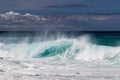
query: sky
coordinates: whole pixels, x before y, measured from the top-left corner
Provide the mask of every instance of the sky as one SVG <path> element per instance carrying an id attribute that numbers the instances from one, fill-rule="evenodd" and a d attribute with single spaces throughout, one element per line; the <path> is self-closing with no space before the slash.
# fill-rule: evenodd
<path id="1" fill-rule="evenodd" d="M 23 13 L 38 14 L 120 14 L 120 0 L 0 0 L 0 13 L 5 13 L 9 11 L 12 11 L 16 12 L 21 13 L 25 14 Z M 93 21 L 93 24 L 92 22 L 84 23 L 83 22 L 79 25 L 86 24 L 82 26 L 85 26 L 86 30 L 89 28 L 89 29 L 100 30 L 98 29 L 106 30 L 104 29 L 109 30 L 111 30 L 119 28 L 120 25 L 120 24 L 119 20 L 115 20 L 117 21 L 113 21 L 109 22 L 111 21 L 105 22 L 103 21 L 102 25 L 100 22 L 96 23 Z M 90 26 L 91 24 L 91 28 Z M 99 28 L 98 26 L 99 24 Z M 117 29 L 119 30 L 120 30 L 120 29 Z M 114 25 L 116 26 L 113 26 Z"/>
<path id="2" fill-rule="evenodd" d="M 18 11 L 23 10 L 25 11 L 30 10 L 28 11 L 33 10 L 35 10 L 43 12 L 51 11 L 51 13 L 57 12 L 60 13 L 79 13 L 77 14 L 82 13 L 120 13 L 120 0 L 0 0 L 0 12 L 11 11 Z M 70 12 L 73 10 L 74 10 L 74 12 Z M 80 6 L 80 5 L 84 5 L 85 6 Z M 70 5 L 75 5 L 73 6 L 72 6 Z M 68 10 L 67 12 L 65 11 Z M 76 5 L 78 6 L 74 6 Z"/>

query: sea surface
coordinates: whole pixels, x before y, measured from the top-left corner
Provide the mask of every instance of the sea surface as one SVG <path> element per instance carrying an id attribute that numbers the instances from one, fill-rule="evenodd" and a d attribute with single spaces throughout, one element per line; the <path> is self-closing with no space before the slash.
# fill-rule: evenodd
<path id="1" fill-rule="evenodd" d="M 115 21 L 119 21 L 119 15 L 84 15 L 67 15 L 63 16 L 59 15 L 60 16 L 40 15 L 39 16 L 35 15 L 28 14 L 22 15 L 18 13 L 10 12 L 9 13 L 3 14 L 0 15 L 0 29 L 1 27 L 0 36 L 0 79 L 3 80 L 8 80 L 6 79 L 13 80 L 120 80 L 120 32 L 115 30 L 111 31 L 113 27 L 108 27 L 108 25 L 113 26 L 111 22 L 113 21 L 113 25 Z M 101 31 L 105 28 L 104 27 L 100 30 L 99 31 L 100 27 L 93 30 L 99 24 L 106 26 L 107 26 L 106 31 Z M 93 29 L 87 27 L 91 26 L 94 21 L 94 25 Z M 79 25 L 87 26 L 85 27 L 79 27 Z M 106 23 L 105 25 L 100 23 Z M 91 25 L 88 25 L 88 23 L 91 24 Z"/>

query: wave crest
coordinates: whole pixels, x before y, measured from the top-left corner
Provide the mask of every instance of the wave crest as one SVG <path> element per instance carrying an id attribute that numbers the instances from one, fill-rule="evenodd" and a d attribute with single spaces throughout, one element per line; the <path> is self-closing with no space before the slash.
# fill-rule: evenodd
<path id="1" fill-rule="evenodd" d="M 8 43 L 10 44 L 2 43 L 0 45 L 0 53 L 1 57 L 19 58 L 50 58 L 55 59 L 68 60 L 66 59 L 74 60 L 89 61 L 98 60 L 102 61 L 103 60 L 119 60 L 120 58 L 120 47 L 115 47 L 99 45 L 91 43 L 90 40 L 89 36 L 82 36 L 82 37 L 75 39 L 77 38 L 59 38 L 54 40 L 40 41 L 34 41 L 31 43 L 30 43 L 26 40 L 21 41 L 23 42 L 12 43 Z"/>

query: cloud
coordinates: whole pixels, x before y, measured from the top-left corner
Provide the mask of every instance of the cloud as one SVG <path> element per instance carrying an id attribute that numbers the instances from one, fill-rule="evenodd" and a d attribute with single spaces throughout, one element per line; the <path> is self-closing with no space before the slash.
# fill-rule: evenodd
<path id="1" fill-rule="evenodd" d="M 66 12 L 68 11 L 64 10 L 62 9 L 64 8 L 73 8 L 75 9 L 74 12 L 77 11 L 75 12 L 86 13 L 97 13 L 95 12 L 100 13 L 98 12 L 102 13 L 104 12 L 109 13 L 116 12 L 120 12 L 119 10 L 120 8 L 120 0 L 0 0 L 0 14 L 3 10 L 3 12 L 9 11 L 13 10 L 11 11 L 27 10 L 38 10 L 42 12 L 43 9 L 43 11 L 46 10 L 44 11 L 48 10 L 45 8 L 61 8 L 59 9 L 54 9 L 57 10 L 56 12 L 58 11 L 59 14 L 59 10 L 61 12 L 65 11 Z M 53 12 L 53 9 L 49 9 L 52 10 Z M 50 12 L 49 10 L 48 12 Z M 81 9 L 82 8 L 84 9 Z"/>
<path id="2" fill-rule="evenodd" d="M 45 8 L 82 8 L 87 7 L 87 5 L 79 4 L 70 4 L 68 5 L 57 6 L 57 5 L 48 6 Z"/>
<path id="3" fill-rule="evenodd" d="M 60 5 L 64 5 L 68 4 L 69 7 L 69 4 L 75 3 L 73 4 L 80 3 L 81 0 L 10 0 L 12 1 L 8 0 L 0 0 L 0 10 L 8 10 L 12 9 L 12 10 L 16 9 L 23 10 L 28 9 L 26 10 L 31 9 L 40 9 L 45 7 L 46 6 L 51 5 L 49 6 L 53 5 L 57 5 L 55 6 Z"/>

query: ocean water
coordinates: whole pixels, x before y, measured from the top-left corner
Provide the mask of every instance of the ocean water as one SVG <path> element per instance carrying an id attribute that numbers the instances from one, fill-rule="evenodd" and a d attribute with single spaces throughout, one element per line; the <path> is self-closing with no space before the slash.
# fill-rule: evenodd
<path id="1" fill-rule="evenodd" d="M 86 80 L 119 80 L 120 78 L 120 49 L 119 43 L 120 39 L 120 33 L 118 32 L 86 32 L 76 31 L 68 32 L 70 31 L 61 32 L 57 32 L 53 31 L 55 32 L 1 32 L 0 35 L 0 58 L 1 56 L 0 65 L 1 63 L 0 70 L 0 78 L 3 80 L 8 79 L 10 76 L 10 80 L 17 80 L 15 79 L 22 80 L 20 79 L 29 80 L 40 80 L 38 79 L 47 80 L 59 80 L 63 79 L 63 80 L 67 79 L 72 80 L 79 80 L 77 79 Z"/>
<path id="2" fill-rule="evenodd" d="M 89 30 L 83 31 L 80 29 L 79 31 L 77 27 L 72 28 L 75 24 L 79 25 L 79 20 L 90 22 L 88 20 L 96 21 L 95 23 L 99 24 L 102 22 L 102 23 L 108 19 L 108 23 L 109 22 L 109 18 L 111 19 L 115 18 L 115 21 L 117 17 L 113 16 L 103 16 L 99 16 L 93 18 L 93 14 L 92 16 L 85 16 L 81 18 L 81 16 L 63 16 L 66 17 L 60 16 L 55 17 L 53 18 L 57 20 L 57 22 L 51 21 L 52 20 L 53 16 L 39 16 L 27 14 L 25 15 L 21 15 L 18 13 L 8 12 L 10 13 L 2 14 L 0 16 L 0 23 L 0 27 L 5 29 L 0 31 L 0 79 L 3 80 L 23 80 L 21 79 L 28 80 L 81 80 L 119 80 L 120 78 L 120 32 L 118 31 L 93 31 Z M 55 22 L 51 24 L 53 25 L 49 25 L 51 22 Z M 70 24 L 67 24 L 71 22 L 74 22 Z M 28 28 L 30 25 L 30 29 Z M 37 26 L 34 25 L 37 24 Z M 51 26 L 53 26 L 54 23 L 54 27 Z M 27 30 L 29 29 L 30 31 Z M 99 22 L 100 19 L 100 23 Z"/>

